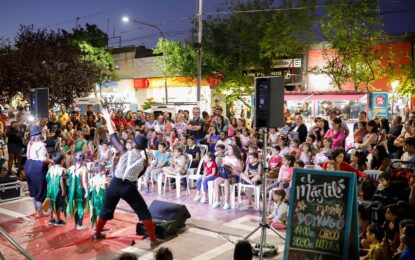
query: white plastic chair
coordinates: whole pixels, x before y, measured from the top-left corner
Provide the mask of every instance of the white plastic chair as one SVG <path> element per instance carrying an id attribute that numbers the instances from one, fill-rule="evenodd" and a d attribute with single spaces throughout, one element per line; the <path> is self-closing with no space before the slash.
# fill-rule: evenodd
<path id="1" fill-rule="evenodd" d="M 205 176 L 204 175 L 202 172 L 203 160 L 200 160 L 198 167 L 196 171 L 195 170 L 194 168 L 190 169 L 188 169 L 187 184 L 187 190 L 190 195 L 190 184 L 192 184 L 199 179 L 199 177 Z"/>
<path id="2" fill-rule="evenodd" d="M 209 205 L 212 205 L 216 198 L 215 199 L 214 185 L 214 181 L 210 181 L 209 183 L 208 181 L 208 195 Z M 236 198 L 235 193 L 238 183 L 234 183 L 236 184 L 230 184 L 230 204 L 231 208 L 235 208 L 235 204 Z M 220 186 L 221 188 L 221 192 L 224 193 L 224 184 L 223 182 Z"/>
<path id="3" fill-rule="evenodd" d="M 183 179 L 187 179 L 189 171 L 187 170 L 185 175 L 180 175 L 180 173 L 170 174 L 168 174 L 164 173 L 164 188 L 163 192 L 165 195 L 166 191 L 167 182 L 169 185 L 171 191 L 170 180 L 171 179 L 175 179 L 176 183 L 175 182 L 176 188 L 176 197 L 179 198 L 180 198 L 181 185 L 181 180 Z M 189 169 L 190 166 L 192 162 L 193 158 L 191 155 L 187 154 L 188 158 L 189 158 L 188 161 L 187 169 Z M 161 175 L 160 173 L 159 178 L 160 185 L 158 185 L 160 188 L 162 173 Z"/>
<path id="4" fill-rule="evenodd" d="M 246 187 L 247 188 L 253 189 L 254 193 L 255 203 L 255 208 L 256 210 L 260 210 L 260 199 L 261 189 L 261 185 L 248 184 L 244 184 L 239 182 L 238 185 L 238 208 L 241 204 L 241 191 L 243 187 L 245 191 Z"/>

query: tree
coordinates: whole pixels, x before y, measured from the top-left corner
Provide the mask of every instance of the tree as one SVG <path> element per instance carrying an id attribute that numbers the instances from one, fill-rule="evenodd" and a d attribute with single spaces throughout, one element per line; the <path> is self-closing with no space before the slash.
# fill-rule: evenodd
<path id="1" fill-rule="evenodd" d="M 118 77 L 115 71 L 114 62 L 111 52 L 107 49 L 108 37 L 106 33 L 105 33 L 95 25 L 93 25 L 86 23 L 85 28 L 81 27 L 73 29 L 72 34 L 64 30 L 62 32 L 64 37 L 70 40 L 71 43 L 78 48 L 82 55 L 82 59 L 90 62 L 94 64 L 99 76 L 98 82 L 108 82 L 118 80 Z"/>
<path id="2" fill-rule="evenodd" d="M 270 75 L 273 61 L 283 58 L 291 58 L 295 55 L 302 54 L 313 38 L 311 27 L 315 18 L 315 0 L 302 0 L 298 1 L 286 0 L 277 6 L 272 0 L 252 0 L 250 1 L 225 1 L 218 11 L 226 14 L 210 16 L 204 21 L 202 49 L 203 62 L 202 67 L 202 78 L 206 79 L 210 75 L 219 73 L 224 75 L 222 83 L 216 86 L 218 90 L 228 94 L 227 101 L 231 102 L 242 95 L 250 95 L 253 91 L 254 76 L 247 73 L 247 70 L 254 69 L 258 75 Z M 160 42 L 157 46 L 156 53 L 164 53 L 159 58 L 159 67 L 166 66 L 166 75 L 182 75 L 194 78 L 196 74 L 196 57 L 192 42 L 194 42 L 190 40 L 184 43 L 179 43 L 170 41 Z M 276 8 L 292 8 L 289 11 L 283 10 L 269 11 Z M 300 6 L 307 8 L 293 8 Z"/>
<path id="3" fill-rule="evenodd" d="M 0 53 L 5 54 L 0 56 L 0 87 L 2 95 L 11 96 L 21 93 L 25 97 L 30 97 L 30 89 L 46 87 L 49 88 L 50 103 L 52 106 L 55 102 L 69 104 L 74 98 L 87 95 L 95 90 L 95 84 L 113 72 L 113 67 L 107 64 L 112 64 L 112 60 L 107 59 L 107 54 L 101 49 L 95 47 L 91 49 L 86 40 L 81 42 L 75 41 L 66 33 L 58 31 L 35 30 L 32 26 L 21 26 L 21 27 L 16 37 L 14 46 L 2 44 Z M 102 66 L 101 67 L 100 63 L 106 64 Z"/>
<path id="4" fill-rule="evenodd" d="M 342 0 L 332 0 L 327 3 L 326 13 L 321 20 L 321 30 L 326 40 L 329 44 L 323 48 L 323 56 L 327 64 L 321 68 L 313 68 L 312 72 L 322 73 L 328 75 L 332 80 L 332 84 L 337 88 L 341 89 L 343 85 L 349 82 L 353 83 L 356 90 L 361 89 L 368 90 L 370 85 L 377 79 L 385 77 L 392 72 L 393 68 L 391 58 L 392 54 L 386 50 L 376 45 L 381 41 L 385 39 L 382 29 L 382 24 L 380 20 L 380 11 L 377 6 L 377 0 L 364 0 L 360 1 Z"/>

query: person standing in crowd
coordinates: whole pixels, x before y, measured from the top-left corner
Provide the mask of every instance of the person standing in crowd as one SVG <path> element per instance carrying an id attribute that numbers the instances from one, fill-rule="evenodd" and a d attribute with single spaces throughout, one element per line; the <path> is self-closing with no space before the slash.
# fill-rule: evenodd
<path id="1" fill-rule="evenodd" d="M 361 111 L 360 113 L 359 111 L 358 117 L 358 121 L 354 123 L 353 128 L 353 132 L 355 132 L 359 127 L 359 122 L 367 122 L 367 113 L 365 111 Z"/>
<path id="2" fill-rule="evenodd" d="M 80 111 L 80 108 L 77 106 L 76 101 L 72 101 L 70 105 L 70 108 L 69 109 L 71 113 L 73 112 L 77 112 L 79 115 Z"/>
<path id="3" fill-rule="evenodd" d="M 294 119 L 295 123 L 291 126 L 288 132 L 292 137 L 291 139 L 299 139 L 301 144 L 302 143 L 305 142 L 308 133 L 307 126 L 303 123 L 303 119 L 301 115 L 296 115 Z"/>
<path id="4" fill-rule="evenodd" d="M 87 117 L 91 116 L 95 116 L 96 118 L 96 115 L 93 109 L 93 106 L 92 105 L 88 105 L 87 108 L 86 115 Z"/>
<path id="5" fill-rule="evenodd" d="M 135 148 L 127 152 L 125 148 L 121 144 L 116 134 L 112 124 L 108 124 L 108 130 L 111 137 L 111 141 L 114 145 L 121 155 L 115 170 L 114 177 L 111 181 L 107 190 L 104 201 L 104 205 L 96 224 L 96 229 L 93 239 L 98 240 L 106 237 L 102 233 L 103 228 L 107 221 L 113 218 L 114 212 L 119 201 L 121 199 L 125 200 L 135 212 L 144 225 L 151 240 L 151 246 L 154 247 L 159 243 L 156 237 L 151 215 L 145 202 L 137 188 L 137 180 L 146 170 L 148 162 L 147 156 L 145 152 L 147 145 L 147 139 L 142 135 L 136 135 L 134 138 Z M 110 115 L 106 109 L 103 110 L 103 115 L 107 122 L 111 122 Z"/>
<path id="6" fill-rule="evenodd" d="M 47 121 L 46 127 L 47 125 L 47 129 L 46 136 L 47 134 L 47 139 L 52 139 L 56 140 L 56 138 L 60 136 L 61 130 L 61 125 L 57 118 L 56 114 L 53 112 L 50 113 L 50 119 L 48 123 Z"/>
<path id="7" fill-rule="evenodd" d="M 398 138 L 402 131 L 403 126 L 402 123 L 402 117 L 400 116 L 394 116 L 392 120 L 392 126 L 389 132 L 386 137 L 387 137 L 387 144 L 388 150 L 394 160 L 400 157 L 400 150 L 399 148 L 394 146 L 394 141 Z"/>
<path id="8" fill-rule="evenodd" d="M 20 174 L 22 157 L 22 153 L 25 145 L 25 140 L 24 136 L 27 127 L 25 123 L 25 118 L 23 114 L 17 118 L 17 121 L 13 121 L 10 126 L 8 134 L 8 141 L 7 145 L 8 157 L 8 161 L 7 174 L 12 175 L 12 170 L 13 164 L 16 159 L 17 163 L 16 166 L 18 170 L 18 175 Z M 40 134 L 42 134 L 40 127 Z"/>
<path id="9" fill-rule="evenodd" d="M 58 118 L 59 123 L 60 123 L 62 128 L 64 128 L 66 127 L 69 120 L 70 120 L 69 115 L 67 111 L 66 106 L 63 104 L 61 104 L 60 107 L 60 112 Z"/>
<path id="10" fill-rule="evenodd" d="M 203 133 L 203 129 L 204 121 L 200 116 L 200 108 L 196 107 L 194 107 L 193 110 L 193 117 L 189 122 L 186 128 L 188 131 L 189 135 L 194 137 L 195 143 L 198 144 L 200 140 L 204 137 Z"/>
<path id="11" fill-rule="evenodd" d="M 77 131 L 80 129 L 81 125 L 79 119 L 79 112 L 75 111 L 73 111 L 71 112 L 71 116 L 70 120 L 72 121 L 73 126 L 76 132 Z"/>
<path id="12" fill-rule="evenodd" d="M 43 217 L 44 215 L 42 211 L 42 205 L 45 199 L 47 190 L 46 176 L 48 169 L 48 164 L 53 164 L 53 161 L 48 158 L 48 154 L 45 145 L 42 140 L 41 131 L 40 127 L 36 125 L 32 125 L 30 128 L 30 140 L 28 144 L 27 151 L 27 158 L 24 169 L 25 169 L 26 177 L 30 195 L 33 199 L 35 209 L 38 217 Z"/>
<path id="13" fill-rule="evenodd" d="M 115 117 L 111 119 L 114 123 L 116 128 L 119 130 L 121 125 L 123 125 L 124 130 L 127 125 L 127 123 L 124 117 L 123 118 L 123 114 L 122 110 L 118 110 Z"/>

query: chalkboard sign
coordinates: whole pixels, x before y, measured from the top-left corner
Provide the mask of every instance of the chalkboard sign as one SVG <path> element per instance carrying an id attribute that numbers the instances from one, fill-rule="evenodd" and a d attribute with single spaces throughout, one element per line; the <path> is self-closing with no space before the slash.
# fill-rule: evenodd
<path id="1" fill-rule="evenodd" d="M 284 260 L 305 260 L 348 259 L 353 256 L 357 256 L 358 249 L 357 228 L 357 206 L 356 177 L 355 173 L 322 171 L 305 169 L 295 169 L 293 174 L 292 185 L 290 191 L 290 204 L 287 227 Z"/>

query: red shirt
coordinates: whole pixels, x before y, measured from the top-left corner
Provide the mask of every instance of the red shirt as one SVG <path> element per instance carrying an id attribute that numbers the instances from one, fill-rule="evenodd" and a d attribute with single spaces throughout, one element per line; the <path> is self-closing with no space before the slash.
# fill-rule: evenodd
<path id="1" fill-rule="evenodd" d="M 217 166 L 215 162 L 212 162 L 210 166 L 209 167 L 205 161 L 203 164 L 203 168 L 204 167 L 206 173 L 206 177 L 210 176 L 214 173 L 212 173 L 214 168 L 216 169 L 217 168 Z M 218 171 L 216 170 L 215 177 L 216 176 L 218 175 Z"/>
<path id="2" fill-rule="evenodd" d="M 353 172 L 357 174 L 359 178 L 360 177 L 365 177 L 366 175 L 362 172 L 356 169 L 347 163 L 345 162 L 341 162 L 340 166 L 340 170 L 343 171 Z M 322 168 L 325 170 L 327 170 L 327 164 L 331 161 L 324 162 Z"/>
<path id="3" fill-rule="evenodd" d="M 119 118 L 115 117 L 112 119 L 114 123 L 117 128 L 118 129 L 120 125 L 124 125 L 125 128 L 127 125 L 127 123 L 125 119 L 126 118 L 117 119 Z"/>

